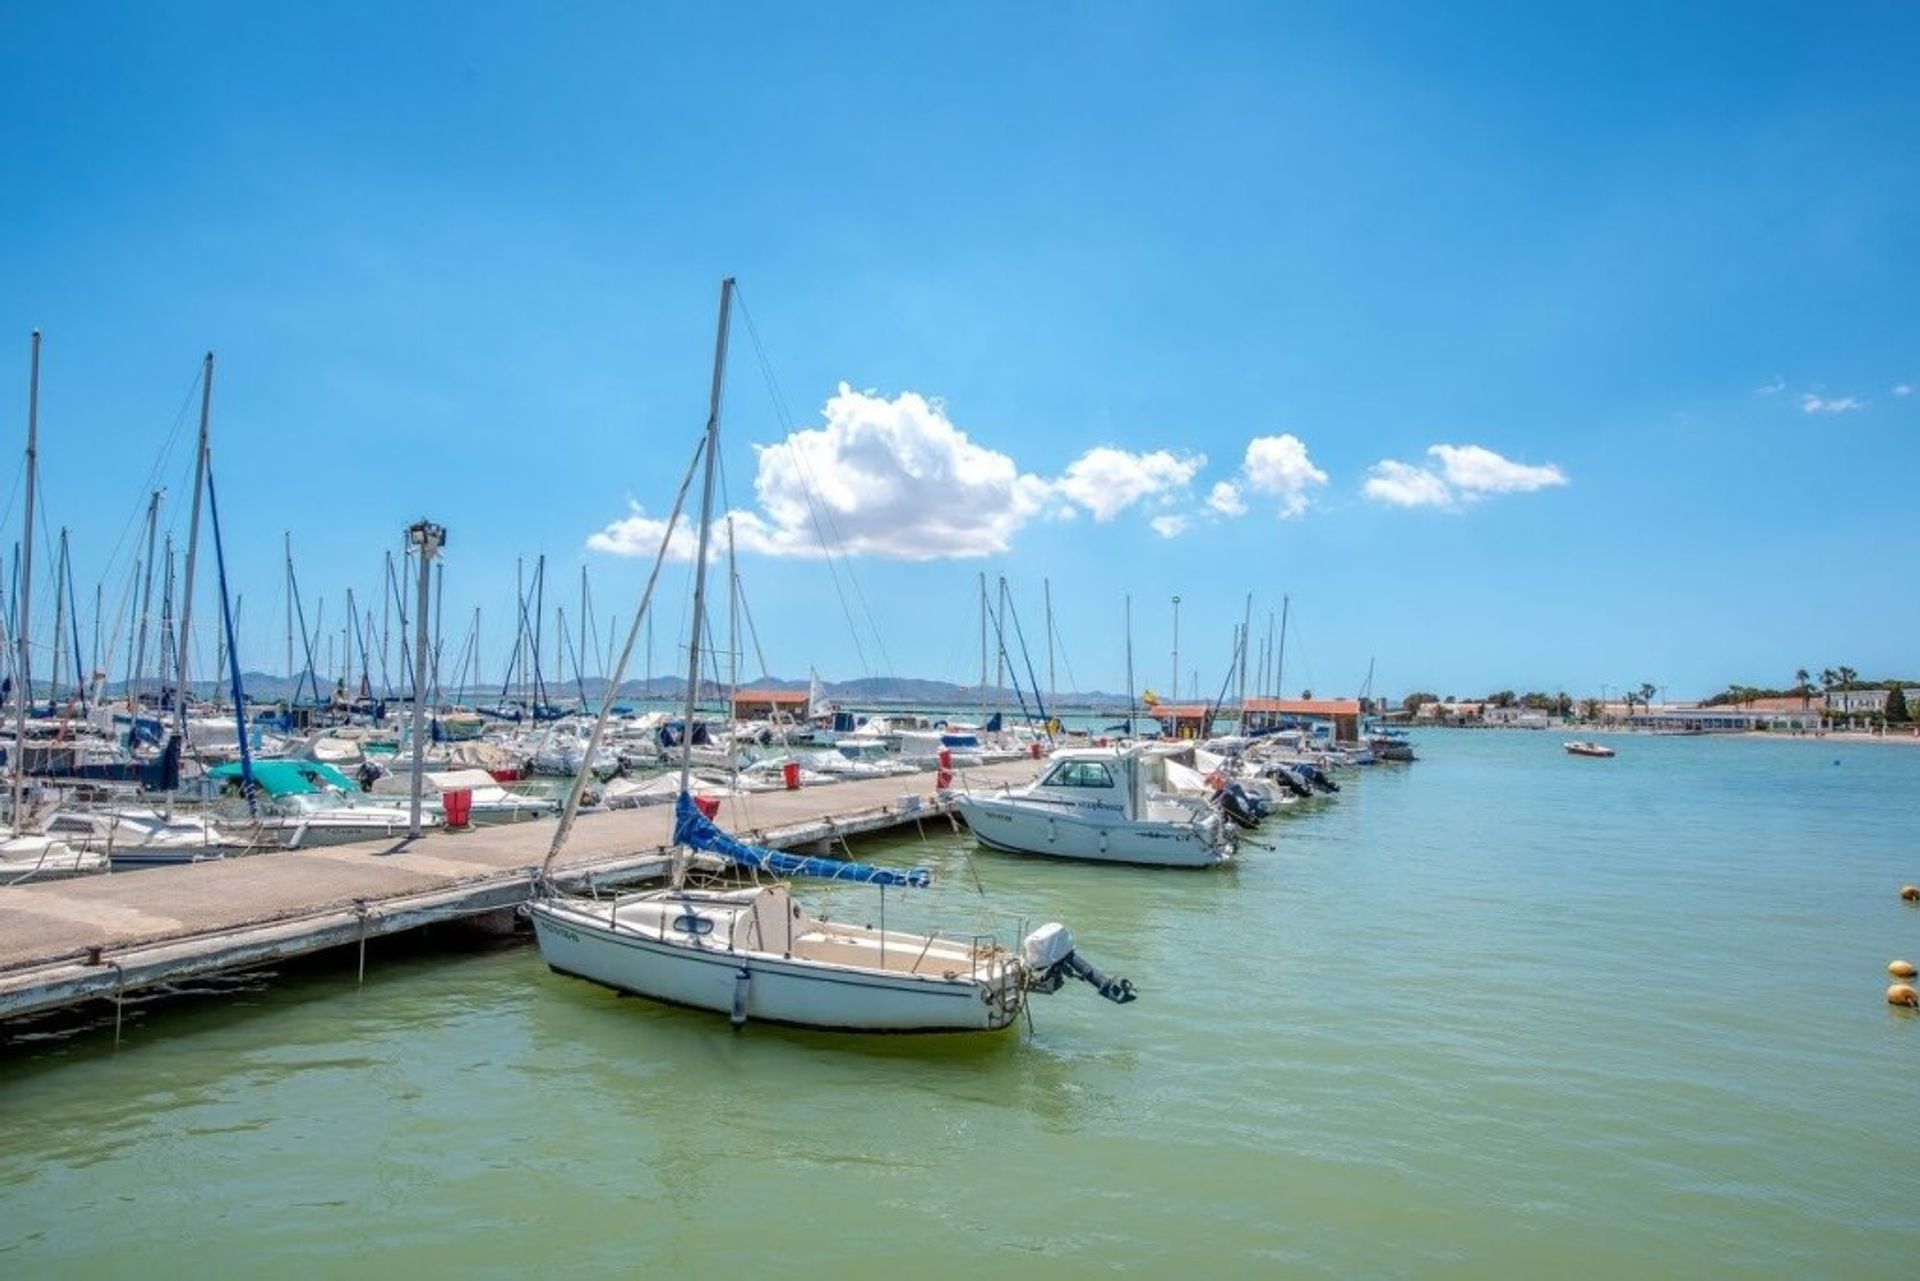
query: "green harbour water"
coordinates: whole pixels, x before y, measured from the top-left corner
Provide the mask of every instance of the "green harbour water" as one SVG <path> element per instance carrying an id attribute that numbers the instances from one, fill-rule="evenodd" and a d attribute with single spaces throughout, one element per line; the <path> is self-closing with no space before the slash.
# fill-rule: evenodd
<path id="1" fill-rule="evenodd" d="M 1045 863 L 980 852 L 946 830 L 864 844 L 862 858 L 930 863 L 939 882 L 923 896 L 888 895 L 888 921 L 971 929 L 982 915 L 1068 922 L 1087 957 L 1140 985 L 1140 1001 L 1115 1008 L 1081 985 L 1035 1000 L 1033 1029 L 982 1040 L 827 1037 L 655 1006 L 547 972 L 531 944 L 375 948 L 360 990 L 350 965 L 309 965 L 221 994 L 142 1007 L 114 1051 L 110 1023 L 23 1039 L 0 1051 L 0 1277 L 729 1275 L 768 1270 L 794 1277 L 1137 1276 L 1910 1277 L 1920 1273 L 1920 1019 L 1884 1004 L 1887 961 L 1920 958 L 1920 916 L 1896 891 L 1920 876 L 1920 748 L 1899 745 L 1621 737 L 1613 761 L 1568 758 L 1555 733 L 1438 731 L 1416 737 L 1421 761 L 1349 774 L 1339 798 L 1284 817 L 1228 870 L 1189 873 Z M 873 890 L 805 888 L 837 914 L 875 919 Z"/>

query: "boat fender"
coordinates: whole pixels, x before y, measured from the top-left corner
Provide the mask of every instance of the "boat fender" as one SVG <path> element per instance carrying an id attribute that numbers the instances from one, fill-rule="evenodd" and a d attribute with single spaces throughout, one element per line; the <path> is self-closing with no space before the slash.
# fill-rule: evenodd
<path id="1" fill-rule="evenodd" d="M 730 1017 L 731 1026 L 737 1029 L 744 1025 L 747 1020 L 747 1000 L 752 973 L 743 965 L 736 973 Z"/>

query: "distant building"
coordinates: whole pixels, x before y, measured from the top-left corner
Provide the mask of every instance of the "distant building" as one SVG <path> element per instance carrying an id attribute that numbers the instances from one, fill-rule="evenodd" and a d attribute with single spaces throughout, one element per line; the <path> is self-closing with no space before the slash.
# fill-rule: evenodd
<path id="1" fill-rule="evenodd" d="M 1765 709 L 1730 706 L 1657 707 L 1640 710 L 1623 719 L 1633 726 L 1646 729 L 1693 732 L 1810 731 L 1820 729 L 1825 714 L 1818 706 L 1802 709 L 1796 700 L 1755 700 L 1760 701 L 1790 701 L 1796 705 L 1788 709 Z"/>
<path id="2" fill-rule="evenodd" d="M 1244 702 L 1246 728 L 1251 732 L 1270 730 L 1289 724 L 1318 721 L 1332 723 L 1336 741 L 1349 742 L 1358 741 L 1361 707 L 1358 699 L 1282 699 L 1251 697 Z"/>
<path id="3" fill-rule="evenodd" d="M 1887 689 L 1853 689 L 1849 690 L 1829 690 L 1824 697 L 1826 708 L 1832 714 L 1838 716 L 1858 715 L 1875 716 L 1884 714 L 1891 691 Z M 1912 716 L 1916 706 L 1916 698 L 1920 698 L 1920 688 L 1903 688 L 1902 692 Z"/>
<path id="4" fill-rule="evenodd" d="M 1181 705 L 1161 703 L 1151 708 L 1151 715 L 1158 721 L 1165 736 L 1177 739 L 1203 739 L 1212 734 L 1212 710 L 1206 705 Z"/>
<path id="5" fill-rule="evenodd" d="M 806 691 L 769 690 L 740 690 L 735 692 L 732 699 L 732 715 L 737 720 L 803 720 L 808 714 L 809 696 Z"/>
<path id="6" fill-rule="evenodd" d="M 1545 729 L 1552 723 L 1552 719 L 1547 712 L 1534 708 L 1529 708 L 1517 704 L 1505 707 L 1485 706 L 1481 712 L 1481 721 L 1485 724 L 1514 728 Z"/>

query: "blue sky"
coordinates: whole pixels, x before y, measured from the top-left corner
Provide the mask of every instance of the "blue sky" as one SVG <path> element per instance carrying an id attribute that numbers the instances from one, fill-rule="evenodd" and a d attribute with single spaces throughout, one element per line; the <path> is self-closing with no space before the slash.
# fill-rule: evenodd
<path id="1" fill-rule="evenodd" d="M 1182 666 L 1217 684 L 1246 592 L 1258 618 L 1292 595 L 1288 686 L 1353 692 L 1376 657 L 1383 693 L 1658 683 L 1676 695 L 1789 678 L 1799 664 L 1920 673 L 1911 507 L 1920 476 L 1919 336 L 1920 96 L 1912 5 L 1609 6 L 1571 14 L 1524 6 L 1003 6 L 460 6 L 0 8 L 0 400 L 13 449 L 24 435 L 29 330 L 43 328 L 42 465 L 48 524 L 71 526 L 79 595 L 124 593 L 128 534 L 205 348 L 217 351 L 213 447 L 249 666 L 282 668 L 280 533 L 290 528 L 310 613 L 379 591 L 382 553 L 422 513 L 449 526 L 448 649 L 480 605 L 485 666 L 499 673 L 517 555 L 545 554 L 570 596 L 588 562 L 602 616 L 632 608 L 645 565 L 586 545 L 633 509 L 663 513 L 704 416 L 718 279 L 737 274 L 787 413 L 777 408 L 745 330 L 736 333 L 724 449 L 730 498 L 763 535 L 740 566 L 773 671 L 971 678 L 977 668 L 976 573 L 1009 576 L 1031 635 L 1045 576 L 1079 685 L 1123 684 L 1122 596 L 1134 594 L 1140 683 L 1168 687 L 1171 594 L 1182 595 Z M 878 624 L 855 641 L 808 535 L 754 492 L 757 475 L 775 502 L 838 488 L 850 569 Z M 183 537 L 190 456 L 184 432 L 160 468 Z M 681 569 L 660 610 L 659 669 L 685 616 Z"/>

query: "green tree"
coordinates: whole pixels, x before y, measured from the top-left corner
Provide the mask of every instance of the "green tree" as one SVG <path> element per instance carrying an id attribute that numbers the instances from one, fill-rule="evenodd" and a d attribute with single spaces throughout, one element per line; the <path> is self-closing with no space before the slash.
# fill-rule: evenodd
<path id="1" fill-rule="evenodd" d="M 1802 698 L 1803 710 L 1809 708 L 1811 695 L 1810 672 L 1803 667 L 1796 670 L 1795 675 L 1795 691 Z"/>
<path id="2" fill-rule="evenodd" d="M 1889 691 L 1885 711 L 1886 721 L 1893 724 L 1904 724 L 1909 722 L 1910 716 L 1903 689 L 1896 683 Z"/>
<path id="3" fill-rule="evenodd" d="M 1583 717 L 1590 721 L 1598 721 L 1601 717 L 1603 710 L 1603 703 L 1597 698 L 1590 697 L 1583 700 L 1581 705 Z"/>
<path id="4" fill-rule="evenodd" d="M 1652 698 L 1657 692 L 1657 687 L 1651 683 L 1642 683 L 1639 689 L 1639 700 L 1643 708 L 1650 708 Z"/>
<path id="5" fill-rule="evenodd" d="M 1423 705 L 1440 702 L 1438 696 L 1432 693 L 1423 691 L 1416 691 L 1405 696 L 1401 703 L 1409 714 L 1416 714 Z"/>
<path id="6" fill-rule="evenodd" d="M 1846 666 L 1842 666 L 1837 669 L 1837 674 L 1842 690 L 1852 690 L 1858 681 L 1858 674 L 1856 670 Z"/>

